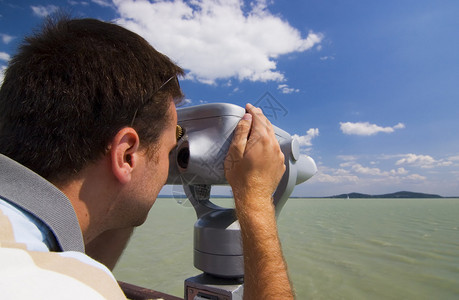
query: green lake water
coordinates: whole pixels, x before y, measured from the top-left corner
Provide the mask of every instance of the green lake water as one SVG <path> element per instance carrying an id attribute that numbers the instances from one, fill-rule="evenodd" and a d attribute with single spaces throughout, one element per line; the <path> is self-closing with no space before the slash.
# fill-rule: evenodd
<path id="1" fill-rule="evenodd" d="M 278 220 L 279 233 L 290 276 L 298 299 L 459 299 L 459 199 L 290 199 L 283 208 Z M 178 296 L 183 297 L 183 283 L 186 278 L 202 273 L 193 267 L 193 227 L 196 217 L 193 208 L 178 204 L 174 199 L 159 198 L 156 202 L 145 224 L 137 229 L 114 272 L 117 279 Z M 218 199 L 217 203 L 226 207 L 232 206 L 232 199 Z"/>

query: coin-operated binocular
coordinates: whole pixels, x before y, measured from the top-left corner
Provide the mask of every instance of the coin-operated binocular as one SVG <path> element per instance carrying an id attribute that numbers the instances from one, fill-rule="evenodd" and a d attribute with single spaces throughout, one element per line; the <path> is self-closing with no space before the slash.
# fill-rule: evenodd
<path id="1" fill-rule="evenodd" d="M 224 172 L 224 161 L 230 145 L 235 127 L 246 112 L 244 108 L 236 105 L 224 103 L 215 103 L 177 109 L 178 121 L 178 136 L 180 136 L 176 149 L 171 152 L 169 174 L 167 184 L 182 185 L 186 195 L 196 211 L 197 220 L 194 226 L 194 266 L 204 272 L 204 274 L 185 280 L 185 299 L 230 299 L 242 299 L 244 269 L 243 264 L 243 251 L 241 242 L 240 229 L 234 209 L 221 207 L 211 202 L 210 197 L 212 185 L 223 185 L 227 184 Z M 273 200 L 277 217 L 296 185 L 306 181 L 318 171 L 313 159 L 305 155 L 300 155 L 299 143 L 289 134 L 274 125 L 275 134 L 285 158 L 286 170 L 273 196 Z"/>

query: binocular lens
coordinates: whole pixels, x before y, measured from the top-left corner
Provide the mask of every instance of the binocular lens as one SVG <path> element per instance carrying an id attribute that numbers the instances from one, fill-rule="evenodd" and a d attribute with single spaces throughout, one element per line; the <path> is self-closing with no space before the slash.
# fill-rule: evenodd
<path id="1" fill-rule="evenodd" d="M 188 147 L 184 147 L 180 149 L 177 155 L 177 162 L 178 164 L 181 168 L 186 169 L 188 165 L 190 154 L 189 149 Z"/>

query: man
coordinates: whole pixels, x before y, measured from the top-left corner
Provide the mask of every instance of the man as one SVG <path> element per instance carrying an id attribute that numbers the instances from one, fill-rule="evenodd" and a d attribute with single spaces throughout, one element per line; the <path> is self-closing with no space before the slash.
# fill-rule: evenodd
<path id="1" fill-rule="evenodd" d="M 183 97 L 176 77 L 184 74 L 183 70 L 153 48 L 141 37 L 119 26 L 91 19 L 75 20 L 63 18 L 57 21 L 47 21 L 41 32 L 27 38 L 9 64 L 0 93 L 0 289 L 7 298 L 32 297 L 90 299 L 95 298 L 120 299 L 124 297 L 109 269 L 113 269 L 134 228 L 142 224 L 168 176 L 169 154 L 176 145 L 176 129 L 177 119 L 175 106 Z M 247 113 L 238 125 L 229 153 L 233 161 L 225 173 L 234 193 L 238 217 L 242 228 L 245 270 L 245 299 L 283 299 L 293 297 L 278 239 L 271 197 L 285 169 L 283 155 L 275 138 L 272 127 L 259 109 L 247 104 Z"/>

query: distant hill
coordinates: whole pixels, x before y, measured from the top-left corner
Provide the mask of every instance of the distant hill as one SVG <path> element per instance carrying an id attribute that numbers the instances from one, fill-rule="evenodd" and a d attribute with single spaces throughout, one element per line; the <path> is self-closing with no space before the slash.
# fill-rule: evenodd
<path id="1" fill-rule="evenodd" d="M 379 195 L 374 195 L 358 193 L 352 192 L 354 193 L 335 195 L 333 196 L 323 197 L 320 198 L 339 198 L 346 199 L 347 197 L 355 199 L 362 198 L 398 198 L 402 199 L 417 198 L 459 198 L 459 197 L 443 197 L 439 195 L 435 194 L 418 193 L 414 192 L 404 191 Z M 174 195 L 158 195 L 158 198 L 177 198 L 175 199 L 187 198 L 186 194 L 176 194 Z M 211 195 L 211 199 L 222 198 L 232 198 L 232 195 Z M 292 196 L 288 198 L 297 198 L 301 199 L 308 198 L 319 198 L 317 197 Z"/>
<path id="2" fill-rule="evenodd" d="M 373 195 L 358 193 L 353 193 L 336 195 L 326 198 L 347 198 L 347 197 L 355 199 L 356 198 L 443 198 L 442 196 L 434 194 L 430 194 L 420 193 L 405 191 L 400 191 L 400 192 L 378 195 Z"/>

